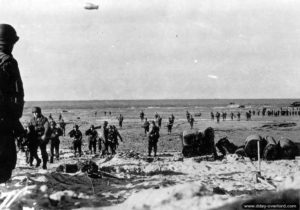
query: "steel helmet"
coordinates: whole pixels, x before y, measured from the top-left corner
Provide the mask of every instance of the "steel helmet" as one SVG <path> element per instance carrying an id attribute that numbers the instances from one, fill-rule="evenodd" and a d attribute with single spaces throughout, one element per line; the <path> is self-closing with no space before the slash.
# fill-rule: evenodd
<path id="1" fill-rule="evenodd" d="M 19 40 L 19 36 L 18 38 L 16 31 L 11 25 L 7 24 L 0 24 L 0 45 L 1 43 L 10 44 L 14 44 Z"/>

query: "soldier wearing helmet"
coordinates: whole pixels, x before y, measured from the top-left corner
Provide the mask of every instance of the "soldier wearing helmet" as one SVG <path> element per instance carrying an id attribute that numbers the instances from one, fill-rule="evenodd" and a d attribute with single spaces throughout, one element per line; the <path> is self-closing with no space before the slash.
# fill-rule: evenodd
<path id="1" fill-rule="evenodd" d="M 72 129 L 69 133 L 69 135 L 72 139 L 73 137 L 73 145 L 74 153 L 75 157 L 78 149 L 79 157 L 81 157 L 82 153 L 81 147 L 82 145 L 82 134 L 80 130 L 79 131 L 79 127 L 76 123 L 73 127 L 73 131 Z"/>
<path id="2" fill-rule="evenodd" d="M 63 135 L 63 130 L 61 128 L 56 126 L 56 122 L 55 121 L 51 121 L 50 124 L 50 155 L 51 153 L 50 159 L 50 163 L 53 163 L 54 155 L 54 151 L 57 161 L 59 158 L 59 148 L 60 142 L 59 137 Z"/>
<path id="3" fill-rule="evenodd" d="M 16 147 L 14 142 L 14 138 L 21 134 L 20 132 L 24 132 L 23 128 L 19 121 L 22 116 L 23 109 L 24 103 L 24 94 L 23 85 L 19 70 L 17 61 L 13 58 L 12 52 L 14 45 L 19 39 L 15 30 L 11 25 L 5 24 L 0 24 L 0 139 L 1 137 L 0 146 L 0 183 L 6 182 L 11 176 L 12 170 L 15 168 L 17 155 L 16 152 Z"/>
<path id="4" fill-rule="evenodd" d="M 95 128 L 92 124 L 88 130 L 86 130 L 85 135 L 88 136 L 88 141 L 89 145 L 88 145 L 91 155 L 93 151 L 95 155 L 96 153 L 96 148 L 98 136 L 98 133 Z"/>
<path id="5" fill-rule="evenodd" d="M 37 134 L 37 136 L 39 144 L 39 149 L 40 147 L 43 163 L 43 169 L 47 169 L 48 155 L 47 150 L 47 146 L 49 139 L 50 130 L 50 126 L 48 120 L 45 116 L 42 115 L 41 108 L 39 107 L 33 107 L 32 110 L 33 117 L 31 118 L 30 123 L 34 128 L 34 129 Z"/>

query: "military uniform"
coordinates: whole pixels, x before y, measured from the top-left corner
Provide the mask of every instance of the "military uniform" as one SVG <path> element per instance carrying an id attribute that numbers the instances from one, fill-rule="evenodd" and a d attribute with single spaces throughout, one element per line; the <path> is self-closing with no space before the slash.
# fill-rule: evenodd
<path id="1" fill-rule="evenodd" d="M 18 120 L 22 117 L 23 108 L 24 104 L 24 94 L 23 85 L 20 74 L 17 61 L 13 57 L 11 53 L 14 44 L 18 41 L 18 37 L 14 28 L 7 24 L 0 24 L 0 139 L 1 137 L 0 146 L 0 183 L 6 182 L 11 176 L 12 170 L 15 168 L 17 155 L 16 152 L 16 148 L 14 138 L 22 132 L 23 128 Z"/>
<path id="2" fill-rule="evenodd" d="M 76 157 L 76 153 L 78 149 L 79 157 L 81 157 L 82 153 L 81 147 L 82 145 L 82 135 L 81 131 L 77 129 L 74 129 L 69 132 L 69 135 L 72 139 L 73 137 L 73 143 L 74 153 Z"/>
<path id="3" fill-rule="evenodd" d="M 108 153 L 108 149 L 109 145 L 108 140 L 108 133 L 109 129 L 108 127 L 108 123 L 106 120 L 103 125 L 103 131 L 104 145 L 104 149 L 103 153 Z M 101 141 L 99 141 L 99 146 L 101 146 Z M 100 152 L 100 147 L 99 150 Z"/>
<path id="4" fill-rule="evenodd" d="M 54 127 L 51 128 L 50 141 L 50 152 L 51 156 L 50 157 L 50 163 L 53 163 L 54 156 L 54 152 L 57 160 L 59 159 L 59 149 L 60 141 L 59 137 L 63 135 L 63 130 L 60 128 L 55 127 L 55 125 L 54 123 Z"/>
<path id="5" fill-rule="evenodd" d="M 159 133 L 159 127 L 157 127 L 154 123 L 153 125 L 150 131 L 149 130 L 148 139 L 149 137 L 148 142 L 148 156 L 151 156 L 152 148 L 154 149 L 154 156 L 156 156 L 157 152 L 157 143 L 160 136 Z"/>
<path id="6" fill-rule="evenodd" d="M 88 146 L 91 153 L 92 153 L 93 150 L 94 154 L 96 154 L 96 147 L 97 143 L 98 133 L 94 128 L 89 128 L 91 129 L 86 130 L 85 135 L 89 136 L 88 137 L 88 141 L 89 145 Z"/>
<path id="7" fill-rule="evenodd" d="M 27 147 L 29 151 L 29 162 L 30 166 L 33 166 L 33 160 L 35 159 L 37 163 L 36 162 L 36 167 L 39 167 L 41 162 L 41 160 L 38 156 L 37 151 L 39 145 L 37 133 L 36 134 L 35 129 L 33 125 L 29 125 L 27 129 L 26 136 L 25 134 L 25 139 L 26 139 L 24 143 Z"/>
<path id="8" fill-rule="evenodd" d="M 48 155 L 47 150 L 47 146 L 49 139 L 49 134 L 50 128 L 49 124 L 48 119 L 41 114 L 39 115 L 41 116 L 31 118 L 30 123 L 34 128 L 36 133 L 37 133 L 37 137 L 39 144 L 39 149 L 40 147 L 43 163 L 43 169 L 47 169 Z M 38 112 L 40 112 L 40 108 L 39 107 Z"/>
<path id="9" fill-rule="evenodd" d="M 144 131 L 146 135 L 147 133 L 148 131 L 149 133 L 149 128 L 150 124 L 148 120 L 147 122 L 147 119 L 146 119 L 143 126 L 144 127 Z"/>

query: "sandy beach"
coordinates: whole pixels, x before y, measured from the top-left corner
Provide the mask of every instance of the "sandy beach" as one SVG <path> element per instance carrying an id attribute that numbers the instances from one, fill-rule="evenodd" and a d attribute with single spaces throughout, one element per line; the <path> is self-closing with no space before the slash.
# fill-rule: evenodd
<path id="1" fill-rule="evenodd" d="M 4 200 L 10 192 L 18 192 L 22 189 L 24 190 L 13 203 L 11 207 L 18 209 L 25 207 L 33 209 L 171 209 L 214 209 L 230 203 L 248 199 L 252 196 L 256 196 L 266 192 L 277 192 L 286 180 L 300 170 L 299 160 L 262 161 L 261 168 L 261 173 L 273 186 L 265 182 L 256 182 L 257 161 L 252 161 L 248 158 L 243 158 L 236 155 L 228 155 L 222 160 L 212 161 L 209 156 L 201 157 L 184 158 L 181 153 L 182 147 L 180 137 L 181 131 L 190 129 L 188 122 L 184 117 L 185 110 L 172 110 L 176 118 L 172 134 L 168 135 L 165 127 L 166 119 L 164 119 L 158 146 L 158 158 L 147 157 L 147 138 L 144 133 L 137 109 L 131 116 L 124 120 L 123 128 L 118 129 L 125 141 L 120 143 L 115 156 L 108 156 L 102 157 L 98 154 L 94 155 L 89 154 L 86 137 L 84 135 L 83 146 L 84 155 L 80 158 L 75 157 L 71 148 L 71 139 L 67 136 L 61 137 L 61 149 L 60 160 L 48 165 L 48 170 L 28 166 L 25 161 L 25 154 L 19 151 L 18 156 L 18 162 L 11 181 L 5 185 L 1 185 L 1 199 Z M 277 141 L 281 138 L 288 138 L 300 143 L 298 136 L 300 116 L 265 117 L 254 115 L 250 121 L 246 121 L 243 114 L 240 121 L 227 119 L 218 123 L 205 117 L 210 113 L 203 112 L 202 116 L 197 118 L 194 128 L 202 131 L 208 127 L 213 127 L 216 133 L 215 142 L 224 136 L 237 145 L 242 145 L 248 135 L 253 134 L 273 136 Z M 101 125 L 105 119 L 117 126 L 116 113 L 110 117 L 101 116 L 91 117 L 93 110 L 69 110 L 62 115 L 67 123 L 67 133 L 75 122 L 80 125 L 80 130 L 84 131 L 89 128 L 90 124 Z M 85 160 L 92 160 L 98 165 L 103 177 L 91 178 L 84 172 L 69 173 L 56 172 L 58 165 L 77 163 Z M 163 116 L 167 116 L 164 109 L 151 110 L 147 109 L 146 113 L 149 118 L 157 111 Z M 53 109 L 43 110 L 45 116 L 51 113 L 55 120 L 57 115 Z M 279 123 L 296 123 L 286 127 L 279 127 Z M 23 121 L 28 120 L 30 113 L 25 111 Z M 101 134 L 101 128 L 97 131 Z"/>

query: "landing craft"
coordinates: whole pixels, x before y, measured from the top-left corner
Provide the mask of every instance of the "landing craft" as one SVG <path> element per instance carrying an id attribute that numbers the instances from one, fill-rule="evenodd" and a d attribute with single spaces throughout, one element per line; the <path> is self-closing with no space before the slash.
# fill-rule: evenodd
<path id="1" fill-rule="evenodd" d="M 100 7 L 99 6 L 92 3 L 86 3 L 86 5 L 84 7 L 85 9 L 90 10 L 96 10 Z"/>

